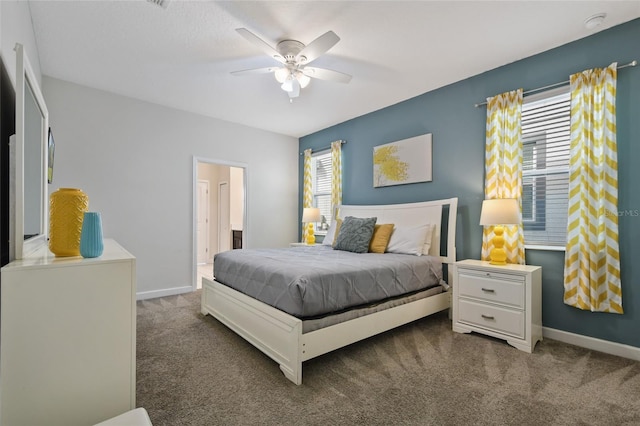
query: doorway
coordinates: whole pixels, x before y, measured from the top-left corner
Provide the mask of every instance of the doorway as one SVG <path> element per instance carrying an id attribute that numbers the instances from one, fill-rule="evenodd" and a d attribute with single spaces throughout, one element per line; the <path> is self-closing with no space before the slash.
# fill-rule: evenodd
<path id="1" fill-rule="evenodd" d="M 246 227 L 247 207 L 246 203 L 247 169 L 246 165 L 210 159 L 194 158 L 194 166 L 193 189 L 194 193 L 193 220 L 193 286 L 194 290 L 202 288 L 202 277 L 212 279 L 214 275 L 213 266 L 213 259 L 216 253 L 229 250 L 238 246 L 238 237 L 240 236 L 240 247 L 244 246 L 244 242 L 247 236 Z"/>

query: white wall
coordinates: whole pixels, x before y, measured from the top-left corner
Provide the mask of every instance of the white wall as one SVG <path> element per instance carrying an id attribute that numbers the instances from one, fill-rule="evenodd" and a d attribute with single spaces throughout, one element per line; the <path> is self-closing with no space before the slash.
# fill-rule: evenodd
<path id="1" fill-rule="evenodd" d="M 13 85 L 15 88 L 16 56 L 14 49 L 16 43 L 22 44 L 38 81 L 41 82 L 41 72 L 39 59 L 35 37 L 30 14 L 28 2 L 24 1 L 14 1 L 0 0 L 0 45 L 2 58 L 7 69 Z"/>
<path id="2" fill-rule="evenodd" d="M 56 141 L 53 183 L 49 191 L 62 187 L 79 187 L 89 195 L 89 210 L 102 212 L 104 236 L 116 239 L 137 258 L 138 298 L 154 297 L 191 290 L 193 255 L 193 157 L 247 164 L 247 247 L 284 247 L 297 239 L 298 161 L 298 139 L 176 110 L 66 82 L 44 76 L 43 90 L 50 114 L 50 122 Z M 264 226 L 264 217 L 278 218 L 277 222 Z"/>

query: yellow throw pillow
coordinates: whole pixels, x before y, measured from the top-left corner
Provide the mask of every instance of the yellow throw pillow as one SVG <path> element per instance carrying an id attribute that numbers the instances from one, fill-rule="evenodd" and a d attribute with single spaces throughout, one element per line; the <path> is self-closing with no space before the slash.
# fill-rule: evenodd
<path id="1" fill-rule="evenodd" d="M 374 230 L 373 235 L 370 242 L 369 248 L 369 252 L 376 253 L 384 253 L 389 241 L 394 228 L 394 224 L 376 224 Z"/>

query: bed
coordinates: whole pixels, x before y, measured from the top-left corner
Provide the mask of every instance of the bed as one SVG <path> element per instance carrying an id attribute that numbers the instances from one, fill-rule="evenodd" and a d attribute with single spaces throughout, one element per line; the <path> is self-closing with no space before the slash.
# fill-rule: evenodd
<path id="1" fill-rule="evenodd" d="M 343 205 L 339 207 L 339 218 L 377 218 L 377 224 L 395 224 L 395 230 L 429 224 L 431 233 L 424 246 L 426 256 L 387 253 L 383 254 L 365 254 L 343 253 L 330 247 L 296 247 L 278 250 L 288 252 L 290 266 L 266 277 L 263 271 L 268 271 L 278 249 L 264 249 L 238 250 L 228 255 L 240 259 L 240 265 L 225 272 L 219 271 L 216 262 L 216 277 L 212 280 L 203 277 L 202 284 L 201 312 L 205 315 L 210 315 L 234 331 L 278 363 L 286 378 L 299 386 L 302 382 L 302 370 L 303 362 L 339 348 L 449 308 L 451 301 L 449 287 L 438 272 L 455 262 L 455 238 L 457 207 L 457 198 L 415 203 L 372 206 Z M 401 274 L 394 274 L 396 283 L 385 286 L 383 298 L 373 290 L 374 296 L 357 295 L 350 300 L 333 305 L 324 302 L 313 305 L 300 304 L 299 290 L 287 292 L 281 288 L 299 287 L 290 284 L 291 276 L 282 274 L 296 274 L 297 269 L 315 271 L 312 267 L 300 262 L 317 262 L 317 256 L 334 256 L 328 264 L 353 264 L 366 271 L 370 270 L 364 259 L 377 256 L 378 263 L 395 262 L 394 257 L 402 258 L 402 263 L 423 263 L 429 261 L 428 272 L 419 275 L 430 276 L 435 282 L 416 284 Z M 356 271 L 340 272 L 324 279 L 338 289 L 344 289 L 345 285 L 335 280 Z M 335 294 L 327 293 L 323 298 L 332 302 Z M 279 279 L 288 283 L 277 290 Z M 244 282 L 240 275 L 250 269 Z M 266 259 L 265 264 L 251 256 Z M 350 284 L 353 278 L 348 278 L 346 282 Z M 305 293 L 314 292 L 310 287 Z M 354 255 L 359 261 L 352 261 Z"/>

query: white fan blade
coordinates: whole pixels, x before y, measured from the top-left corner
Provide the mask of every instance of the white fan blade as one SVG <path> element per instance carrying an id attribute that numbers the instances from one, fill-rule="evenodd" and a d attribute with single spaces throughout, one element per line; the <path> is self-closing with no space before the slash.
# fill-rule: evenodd
<path id="1" fill-rule="evenodd" d="M 232 75 L 237 76 L 249 75 L 262 74 L 274 72 L 280 67 L 265 67 L 267 68 L 262 68 L 252 69 L 242 70 L 231 72 Z"/>
<path id="2" fill-rule="evenodd" d="M 304 67 L 301 71 L 306 75 L 310 77 L 319 79 L 342 83 L 349 83 L 352 77 L 352 76 L 347 74 L 327 69 L 314 67 Z"/>
<path id="3" fill-rule="evenodd" d="M 286 61 L 275 49 L 254 34 L 245 28 L 239 28 L 235 30 L 247 40 L 259 48 L 268 55 L 281 63 L 285 63 Z"/>
<path id="4" fill-rule="evenodd" d="M 336 44 L 340 39 L 333 31 L 328 31 L 310 43 L 304 48 L 300 52 L 297 56 L 298 59 L 302 56 L 306 57 L 306 63 L 310 63 L 326 52 Z"/>

